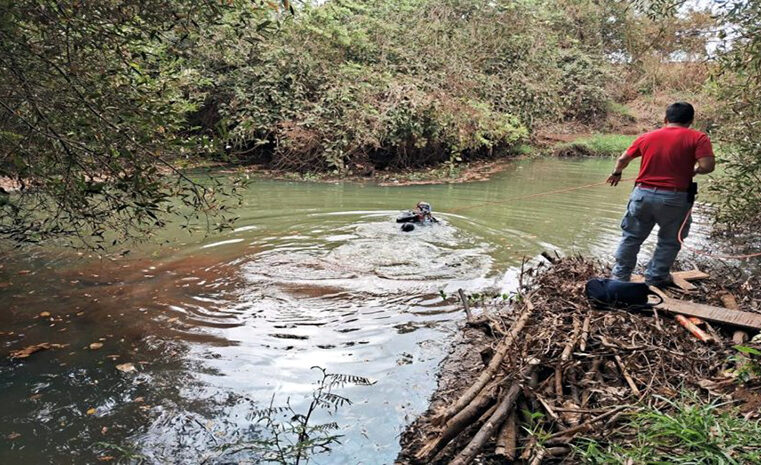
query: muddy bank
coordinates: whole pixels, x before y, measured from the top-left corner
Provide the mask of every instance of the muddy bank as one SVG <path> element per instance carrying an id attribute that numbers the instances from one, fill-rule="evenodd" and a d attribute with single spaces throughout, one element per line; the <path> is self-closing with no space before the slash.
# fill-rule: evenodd
<path id="1" fill-rule="evenodd" d="M 427 168 L 380 171 L 374 171 L 363 174 L 357 174 L 353 173 L 338 175 L 327 172 L 316 172 L 300 173 L 282 170 L 271 169 L 256 165 L 244 168 L 243 172 L 250 175 L 268 179 L 294 181 L 333 183 L 339 182 L 372 183 L 382 186 L 400 186 L 461 183 L 485 181 L 489 180 L 491 176 L 502 171 L 513 162 L 522 158 L 522 156 L 512 156 L 493 160 L 482 160 L 458 164 L 450 168 L 442 165 Z"/>
<path id="2" fill-rule="evenodd" d="M 578 258 L 561 260 L 546 271 L 536 272 L 522 302 L 512 305 L 491 305 L 474 318 L 476 324 L 467 324 L 442 367 L 438 388 L 432 397 L 430 408 L 404 432 L 397 464 L 532 463 L 583 463 L 574 446 L 583 438 L 605 443 L 633 441 L 637 432 L 627 420 L 647 406 L 669 410 L 669 401 L 686 391 L 705 401 L 718 396 L 745 418 L 757 419 L 761 402 L 761 384 L 755 377 L 739 383 L 742 370 L 733 338 L 737 328 L 703 323 L 702 329 L 715 340 L 712 344 L 701 342 L 664 312 L 637 312 L 592 309 L 584 296 L 584 284 L 588 278 L 607 274 L 600 265 Z M 694 282 L 694 291 L 669 291 L 670 296 L 686 300 L 730 307 L 735 301 L 741 310 L 758 313 L 761 294 L 758 278 L 727 266 L 706 267 L 712 278 Z"/>

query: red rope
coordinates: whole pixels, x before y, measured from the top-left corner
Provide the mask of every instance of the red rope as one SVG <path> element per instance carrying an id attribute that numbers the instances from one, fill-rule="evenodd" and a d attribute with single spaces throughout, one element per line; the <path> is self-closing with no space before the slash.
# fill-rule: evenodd
<path id="1" fill-rule="evenodd" d="M 692 208 L 690 208 L 681 224 L 678 234 L 678 239 L 681 245 L 681 246 L 694 253 L 713 258 L 744 260 L 761 256 L 761 252 L 748 254 L 737 255 L 717 254 L 700 250 L 687 246 L 684 242 L 683 231 L 692 213 Z"/>
<path id="2" fill-rule="evenodd" d="M 566 188 L 520 196 L 494 201 L 483 202 L 464 206 L 453 209 L 449 209 L 449 212 L 457 212 L 481 206 L 495 204 L 501 204 L 514 201 L 527 199 L 531 198 L 568 192 L 603 185 L 609 183 L 606 181 L 567 188 Z M 623 179 L 619 182 L 634 180 L 634 178 L 630 178 L 628 179 Z"/>
<path id="3" fill-rule="evenodd" d="M 497 201 L 483 202 L 448 210 L 451 212 L 456 212 L 481 206 L 495 204 L 501 204 L 513 201 L 563 193 L 608 184 L 607 180 L 602 182 L 572 187 L 514 197 Z M 733 255 L 717 254 L 700 250 L 687 246 L 682 235 L 685 226 L 692 212 L 692 208 L 690 208 L 682 223 L 678 232 L 678 239 L 682 247 L 697 254 L 714 258 L 743 260 L 757 257 L 761 257 L 761 252 L 749 254 L 737 255 Z M 631 181 L 635 178 L 621 179 L 619 182 Z"/>

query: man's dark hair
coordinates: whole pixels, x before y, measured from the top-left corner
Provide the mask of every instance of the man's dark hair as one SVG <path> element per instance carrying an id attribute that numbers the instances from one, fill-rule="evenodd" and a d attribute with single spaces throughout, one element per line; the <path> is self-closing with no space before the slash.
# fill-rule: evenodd
<path id="1" fill-rule="evenodd" d="M 694 108 L 690 103 L 684 102 L 677 102 L 668 106 L 666 113 L 666 119 L 669 123 L 688 124 L 692 122 L 694 118 Z"/>

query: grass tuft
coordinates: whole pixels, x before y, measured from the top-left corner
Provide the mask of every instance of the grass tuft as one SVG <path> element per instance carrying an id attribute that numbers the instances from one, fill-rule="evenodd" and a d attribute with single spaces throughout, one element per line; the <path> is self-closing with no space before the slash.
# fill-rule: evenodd
<path id="1" fill-rule="evenodd" d="M 593 152 L 602 155 L 619 155 L 629 147 L 637 136 L 618 134 L 596 134 L 591 136 L 579 139 L 572 143 L 587 147 Z"/>
<path id="2" fill-rule="evenodd" d="M 673 401 L 661 398 L 669 404 L 665 411 L 648 407 L 632 415 L 625 430 L 633 432 L 633 436 L 612 437 L 612 442 L 603 443 L 590 439 L 580 439 L 574 446 L 574 453 L 581 463 L 597 465 L 616 465 L 624 463 L 685 465 L 690 464 L 703 464 L 707 465 L 732 464 L 740 465 L 761 463 L 761 424 L 757 421 L 747 420 L 717 401 L 710 402 L 702 401 L 693 395 L 683 394 L 680 399 Z"/>

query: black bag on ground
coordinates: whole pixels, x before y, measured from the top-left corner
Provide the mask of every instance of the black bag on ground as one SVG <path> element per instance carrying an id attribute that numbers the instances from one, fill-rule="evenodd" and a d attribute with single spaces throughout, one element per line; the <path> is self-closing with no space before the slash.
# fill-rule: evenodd
<path id="1" fill-rule="evenodd" d="M 594 307 L 603 309 L 616 308 L 641 309 L 648 309 L 663 302 L 663 298 L 649 289 L 645 283 L 637 283 L 627 282 L 603 278 L 592 278 L 586 282 L 586 295 Z M 659 302 L 649 303 L 649 299 L 650 295 L 658 297 Z"/>

